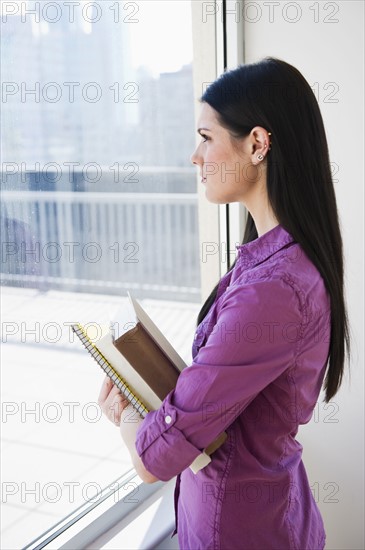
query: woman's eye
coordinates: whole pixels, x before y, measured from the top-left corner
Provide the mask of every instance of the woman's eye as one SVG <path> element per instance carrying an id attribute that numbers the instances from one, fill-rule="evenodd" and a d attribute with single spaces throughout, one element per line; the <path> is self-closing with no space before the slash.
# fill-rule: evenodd
<path id="1" fill-rule="evenodd" d="M 208 136 L 207 136 L 204 134 L 200 134 L 203 139 L 204 137 L 204 139 L 203 143 L 209 139 Z"/>

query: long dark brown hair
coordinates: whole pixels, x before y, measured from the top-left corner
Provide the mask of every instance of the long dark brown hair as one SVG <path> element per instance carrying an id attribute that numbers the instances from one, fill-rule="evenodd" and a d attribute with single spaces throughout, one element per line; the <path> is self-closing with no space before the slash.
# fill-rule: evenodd
<path id="1" fill-rule="evenodd" d="M 316 267 L 321 275 L 330 296 L 331 306 L 331 331 L 327 370 L 324 382 L 325 402 L 329 402 L 340 388 L 344 372 L 345 348 L 350 363 L 350 330 L 344 294 L 344 269 L 343 246 L 326 136 L 323 121 L 317 100 L 309 84 L 296 68 L 277 58 L 267 57 L 259 62 L 241 65 L 234 69 L 225 72 L 207 88 L 199 101 L 205 102 L 215 109 L 217 118 L 222 127 L 227 129 L 234 145 L 237 139 L 246 137 L 254 126 L 261 126 L 271 132 L 272 146 L 267 156 L 267 188 L 268 200 L 279 223 L 293 236 Z M 242 245 L 259 237 L 252 215 L 248 213 Z M 198 314 L 197 324 L 201 323 L 216 298 L 219 280 Z M 235 260 L 229 271 L 236 265 Z"/>

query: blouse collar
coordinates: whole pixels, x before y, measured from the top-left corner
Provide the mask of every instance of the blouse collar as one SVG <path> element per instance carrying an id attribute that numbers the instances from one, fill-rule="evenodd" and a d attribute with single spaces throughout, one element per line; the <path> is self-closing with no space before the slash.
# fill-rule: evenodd
<path id="1" fill-rule="evenodd" d="M 279 224 L 273 228 L 254 240 L 241 245 L 235 245 L 238 252 L 237 264 L 243 262 L 247 266 L 253 266 L 264 261 L 291 242 L 295 242 L 291 234 L 280 224 Z"/>

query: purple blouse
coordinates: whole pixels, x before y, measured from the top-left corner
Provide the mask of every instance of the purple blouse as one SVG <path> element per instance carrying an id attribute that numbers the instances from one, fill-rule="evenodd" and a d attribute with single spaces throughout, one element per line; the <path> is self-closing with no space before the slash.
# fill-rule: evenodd
<path id="1" fill-rule="evenodd" d="M 221 278 L 216 299 L 205 318 L 197 328 L 192 350 L 193 361 L 180 375 L 175 389 L 166 396 L 158 410 L 148 412 L 137 433 L 136 450 L 147 470 L 164 482 L 177 475 L 175 490 L 175 529 L 171 536 L 177 533 L 180 549 L 249 550 L 323 549 L 326 537 L 322 518 L 313 496 L 301 457 L 303 448 L 296 438 L 299 425 L 309 423 L 320 392 L 328 358 L 330 335 L 330 299 L 321 275 L 300 246 L 280 224 L 253 241 L 237 246 L 238 256 L 235 267 Z M 228 438 L 211 456 L 212 461 L 195 475 L 188 465 L 225 429 Z"/>

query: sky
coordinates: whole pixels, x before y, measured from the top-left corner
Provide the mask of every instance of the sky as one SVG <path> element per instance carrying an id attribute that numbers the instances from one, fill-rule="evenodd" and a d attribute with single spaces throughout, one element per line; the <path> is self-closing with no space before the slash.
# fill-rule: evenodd
<path id="1" fill-rule="evenodd" d="M 119 13 L 120 25 L 128 25 L 128 30 L 130 34 L 131 48 L 131 63 L 134 68 L 143 65 L 147 66 L 151 74 L 156 77 L 161 72 L 173 72 L 178 70 L 185 64 L 191 63 L 193 58 L 192 43 L 191 14 L 191 0 L 121 0 Z M 13 9 L 19 16 L 22 7 L 30 7 L 34 5 L 34 1 L 20 0 L 13 0 L 9 3 L 5 0 L 0 5 L 0 11 L 3 16 L 5 8 L 8 15 Z M 114 12 L 110 8 L 116 1 L 97 0 L 96 2 L 102 9 L 102 16 L 109 18 L 113 27 Z M 79 0 L 81 6 L 88 4 L 92 4 L 91 0 Z M 62 0 L 56 2 L 68 13 L 69 8 L 64 7 Z M 84 32 L 90 32 L 90 27 L 86 22 L 84 26 Z M 50 18 L 55 15 L 51 8 L 47 13 Z M 5 4 L 14 6 L 6 9 Z M 28 16 L 34 23 L 34 16 Z"/>
<path id="2" fill-rule="evenodd" d="M 139 20 L 131 28 L 131 45 L 132 63 L 134 67 L 144 64 L 156 75 L 161 72 L 177 71 L 185 64 L 191 63 L 193 58 L 191 20 L 191 6 L 190 0 L 175 0 L 170 2 L 165 0 L 157 1 L 146 0 L 138 2 L 139 11 L 132 17 Z"/>

